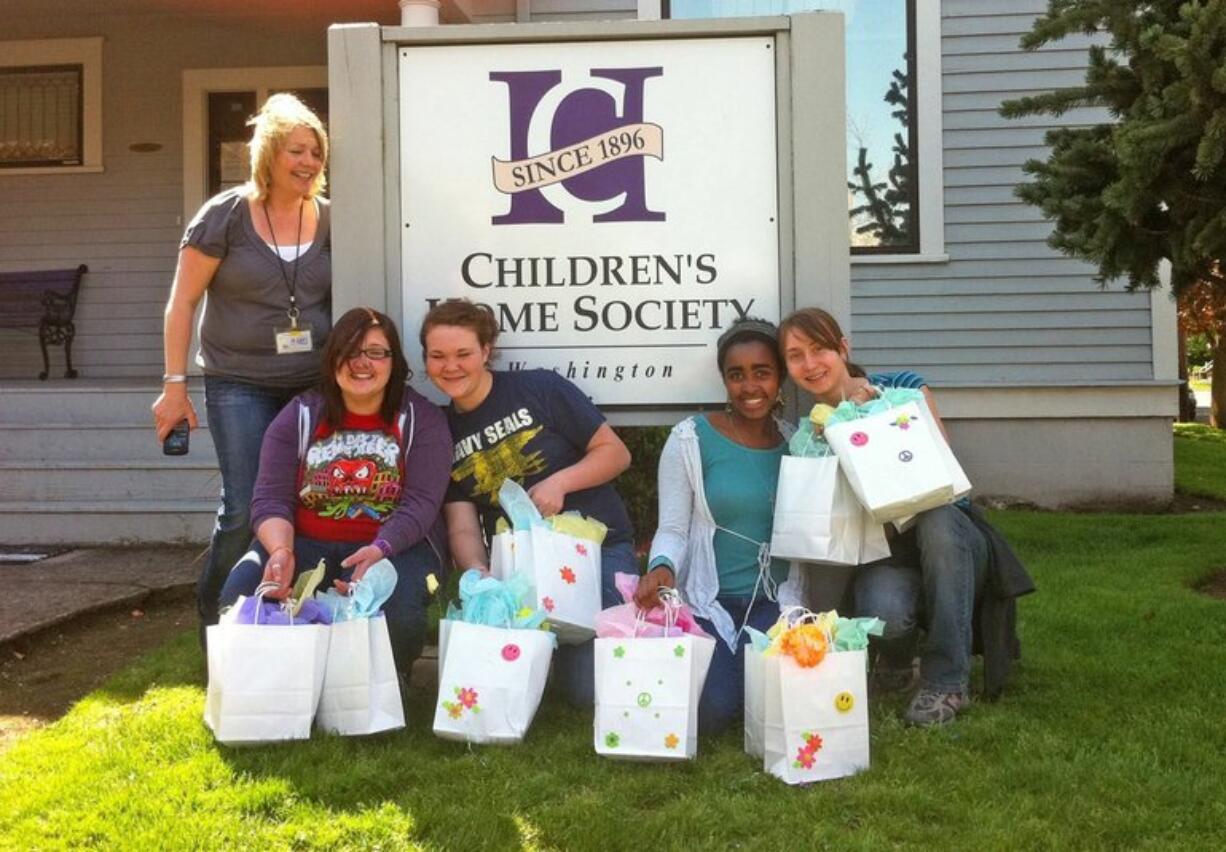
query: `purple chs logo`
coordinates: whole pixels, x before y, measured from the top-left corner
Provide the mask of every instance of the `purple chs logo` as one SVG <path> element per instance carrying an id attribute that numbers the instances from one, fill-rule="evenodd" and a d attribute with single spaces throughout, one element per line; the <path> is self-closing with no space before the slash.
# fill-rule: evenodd
<path id="1" fill-rule="evenodd" d="M 646 81 L 663 74 L 662 67 L 592 69 L 585 86 L 563 86 L 561 70 L 490 72 L 490 81 L 507 85 L 510 122 L 510 159 L 492 158 L 494 186 L 511 199 L 509 212 L 491 217 L 494 225 L 563 223 L 566 211 L 581 203 L 594 211 L 592 222 L 664 222 L 666 214 L 648 208 L 645 183 L 645 156 L 663 160 L 663 132 L 661 126 L 643 121 Z"/>

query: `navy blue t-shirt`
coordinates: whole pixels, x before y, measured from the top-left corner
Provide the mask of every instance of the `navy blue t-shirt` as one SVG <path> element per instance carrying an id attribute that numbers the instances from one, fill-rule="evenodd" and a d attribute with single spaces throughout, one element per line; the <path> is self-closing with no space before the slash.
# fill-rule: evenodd
<path id="1" fill-rule="evenodd" d="M 455 446 L 447 502 L 467 501 L 476 504 L 487 536 L 492 536 L 497 519 L 503 515 L 498 506 L 498 489 L 508 476 L 526 489 L 582 459 L 593 435 L 606 422 L 602 414 L 574 384 L 551 370 L 491 371 L 493 382 L 489 395 L 476 409 L 461 414 L 451 404 L 445 409 Z M 562 511 L 575 511 L 604 523 L 609 529 L 605 543 L 632 542 L 632 526 L 624 504 L 611 484 L 606 484 L 567 494 Z"/>

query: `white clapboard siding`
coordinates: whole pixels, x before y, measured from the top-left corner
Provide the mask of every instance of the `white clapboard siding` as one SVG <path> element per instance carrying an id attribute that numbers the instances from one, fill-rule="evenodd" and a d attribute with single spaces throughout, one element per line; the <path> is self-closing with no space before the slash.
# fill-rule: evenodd
<path id="1" fill-rule="evenodd" d="M 1007 5 L 987 0 L 944 0 L 942 4 L 942 65 L 945 228 L 944 239 L 949 262 L 916 264 L 855 264 L 852 276 L 852 318 L 856 360 L 873 370 L 913 368 L 935 383 L 979 384 L 1149 380 L 1153 378 L 1152 321 L 1149 295 L 1129 292 L 1117 284 L 1103 290 L 1094 279 L 1095 267 L 1059 254 L 1045 243 L 1052 228 L 1037 209 L 1023 203 L 1014 194 L 1016 185 L 1028 179 L 1021 169 L 1024 161 L 1047 157 L 1043 134 L 1051 126 L 1082 126 L 1106 119 L 1100 110 L 1077 109 L 1060 116 L 1006 120 L 997 111 L 1002 100 L 1083 83 L 1090 37 L 1080 36 L 1034 52 L 1022 51 L 1017 42 L 1046 7 L 1046 0 L 1021 0 Z"/>

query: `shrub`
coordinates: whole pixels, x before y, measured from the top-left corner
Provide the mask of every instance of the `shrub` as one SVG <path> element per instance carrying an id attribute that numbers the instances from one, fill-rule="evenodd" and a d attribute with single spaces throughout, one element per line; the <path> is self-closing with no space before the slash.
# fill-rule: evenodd
<path id="1" fill-rule="evenodd" d="M 619 427 L 615 430 L 627 446 L 632 456 L 631 467 L 616 481 L 616 487 L 626 504 L 635 531 L 637 551 L 644 552 L 648 548 L 657 524 L 657 474 L 659 457 L 670 430 L 667 426 L 653 427 Z"/>

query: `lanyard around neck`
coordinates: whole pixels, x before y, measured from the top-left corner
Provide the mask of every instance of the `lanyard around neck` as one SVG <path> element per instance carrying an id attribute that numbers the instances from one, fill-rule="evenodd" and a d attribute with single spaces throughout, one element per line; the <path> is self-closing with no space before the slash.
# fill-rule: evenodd
<path id="1" fill-rule="evenodd" d="M 296 305 L 296 282 L 298 274 L 299 260 L 301 256 L 301 241 L 304 200 L 300 200 L 296 239 L 296 251 L 294 259 L 292 277 L 285 270 L 286 265 L 279 248 L 266 201 L 262 205 L 275 251 L 277 255 L 278 265 L 289 295 L 289 302 L 290 306 L 287 312 L 293 326 L 296 327 L 299 311 Z"/>

